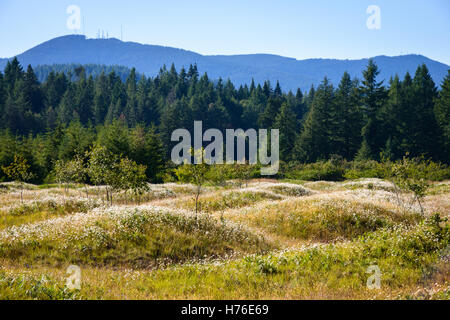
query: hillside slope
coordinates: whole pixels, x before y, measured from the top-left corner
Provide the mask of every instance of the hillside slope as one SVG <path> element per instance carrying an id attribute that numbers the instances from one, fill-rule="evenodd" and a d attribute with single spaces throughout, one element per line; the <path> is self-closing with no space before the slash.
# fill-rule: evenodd
<path id="1" fill-rule="evenodd" d="M 234 55 L 226 56 L 222 55 L 206 56 L 190 51 L 175 48 L 121 41 L 117 39 L 88 39 L 80 35 L 70 35 L 56 38 L 43 43 L 17 56 L 20 62 L 25 66 L 29 64 L 33 66 L 71 63 L 86 64 L 118 65 L 128 67 L 135 67 L 137 71 L 148 76 L 155 76 L 163 65 L 170 66 L 173 62 L 178 70 L 183 66 L 187 67 L 191 64 L 197 63 L 200 73 L 207 72 L 210 78 L 215 79 L 221 77 L 225 79 L 230 78 L 236 85 L 250 83 L 253 77 L 258 84 L 268 79 L 274 84 L 278 79 L 284 91 L 297 88 L 308 89 L 312 84 L 317 85 L 326 75 L 334 84 L 338 83 L 344 71 L 348 71 L 352 77 L 360 77 L 368 59 L 350 60 L 322 59 L 313 59 L 299 60 L 275 55 L 265 54 Z M 439 85 L 446 74 L 449 66 L 420 55 L 404 55 L 395 57 L 379 56 L 373 58 L 381 69 L 380 79 L 388 80 L 392 76 L 396 74 L 402 76 L 408 71 L 413 74 L 419 64 L 425 63 L 429 69 L 434 81 Z M 0 70 L 4 68 L 8 59 L 0 59 Z"/>

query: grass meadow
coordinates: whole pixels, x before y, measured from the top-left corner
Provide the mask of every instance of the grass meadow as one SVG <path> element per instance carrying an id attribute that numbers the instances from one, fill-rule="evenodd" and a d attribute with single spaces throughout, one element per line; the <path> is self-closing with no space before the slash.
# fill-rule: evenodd
<path id="1" fill-rule="evenodd" d="M 450 181 L 433 182 L 424 200 L 425 215 L 413 204 L 407 207 L 399 206 L 390 182 L 373 178 L 337 182 L 327 181 L 308 182 L 296 180 L 253 180 L 244 186 L 231 182 L 224 186 L 206 186 L 199 198 L 200 212 L 195 213 L 195 186 L 173 183 L 151 185 L 148 192 L 142 196 L 139 203 L 128 200 L 126 194 L 116 195 L 113 205 L 106 205 L 104 188 L 75 185 L 25 185 L 22 202 L 19 186 L 13 183 L 2 183 L 0 190 L 0 299 L 450 299 L 449 252 Z M 80 267 L 80 288 L 73 288 L 67 285 L 71 273 L 66 270 L 72 265 Z M 374 265 L 379 271 L 379 287 L 370 286 Z"/>

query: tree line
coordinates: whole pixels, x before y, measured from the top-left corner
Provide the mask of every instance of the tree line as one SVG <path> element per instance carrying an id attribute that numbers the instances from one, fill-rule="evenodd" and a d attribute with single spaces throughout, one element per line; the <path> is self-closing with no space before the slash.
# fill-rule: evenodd
<path id="1" fill-rule="evenodd" d="M 158 182 L 170 164 L 169 157 L 173 144 L 170 140 L 172 131 L 181 127 L 193 131 L 194 120 L 202 120 L 204 128 L 233 129 L 263 128 L 267 129 L 276 128 L 280 130 L 280 159 L 286 162 L 312 163 L 338 156 L 348 160 L 381 159 L 399 160 L 406 154 L 412 157 L 422 156 L 449 164 L 450 146 L 450 70 L 438 90 L 425 65 L 420 65 L 413 76 L 408 73 L 401 80 L 397 75 L 386 83 L 377 80 L 378 68 L 373 61 L 369 62 L 360 79 L 353 79 L 345 72 L 336 88 L 325 77 L 320 85 L 307 91 L 283 92 L 279 83 L 273 87 L 269 81 L 236 87 L 230 80 L 211 80 L 206 73 L 200 76 L 195 64 L 177 71 L 173 65 L 169 69 L 162 67 L 158 75 L 152 78 L 139 75 L 132 68 L 125 80 L 114 71 L 87 76 L 83 66 L 59 72 L 50 71 L 44 82 L 38 81 L 36 74 L 31 66 L 24 70 L 17 59 L 12 59 L 0 74 L 0 165 L 6 167 L 14 162 L 14 156 L 19 155 L 27 160 L 36 183 L 54 178 L 54 167 L 58 160 L 67 161 L 78 159 L 88 162 L 86 155 L 95 147 L 102 147 L 111 153 L 144 166 L 149 181 Z M 0 180 L 8 179 L 4 172 L 0 172 Z"/>

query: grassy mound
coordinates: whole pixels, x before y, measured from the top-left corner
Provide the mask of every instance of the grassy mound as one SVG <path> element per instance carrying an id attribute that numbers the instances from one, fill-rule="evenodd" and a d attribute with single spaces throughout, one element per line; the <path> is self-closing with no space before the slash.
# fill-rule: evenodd
<path id="1" fill-rule="evenodd" d="M 50 200 L 30 202 L 9 208 L 0 210 L 0 230 L 11 226 L 40 221 L 47 219 L 79 212 L 85 213 L 92 209 L 100 206 L 99 202 L 91 200 L 90 201 L 75 199 L 72 198 L 64 201 L 60 201 Z"/>
<path id="2" fill-rule="evenodd" d="M 428 283 L 426 279 L 434 281 L 431 273 L 443 250 L 448 246 L 450 236 L 448 226 L 443 227 L 431 220 L 412 227 L 385 228 L 369 234 L 365 237 L 345 244 L 332 244 L 309 247 L 302 250 L 294 250 L 262 256 L 257 255 L 219 265 L 211 264 L 206 265 L 198 264 L 176 267 L 136 276 L 135 283 L 144 289 L 136 293 L 139 298 L 162 299 L 268 299 L 272 298 L 285 299 L 325 298 L 329 299 L 343 297 L 352 299 L 371 298 L 409 298 L 419 284 Z M 381 273 L 381 288 L 377 290 L 369 290 L 366 285 L 368 278 L 374 273 L 368 273 L 368 266 L 377 265 Z M 114 293 L 108 298 L 115 298 Z"/>
<path id="3" fill-rule="evenodd" d="M 247 206 L 266 200 L 279 200 L 283 198 L 282 196 L 270 192 L 253 190 L 249 191 L 244 190 L 240 191 L 235 191 L 211 194 L 204 195 L 199 198 L 199 210 L 208 213 L 227 210 L 227 209 L 240 208 Z M 195 206 L 195 200 L 192 198 L 177 201 L 176 206 L 179 208 L 188 209 L 192 210 Z"/>
<path id="4" fill-rule="evenodd" d="M 275 184 L 264 188 L 278 194 L 286 196 L 295 197 L 307 196 L 312 194 L 311 190 L 307 189 L 300 185 L 284 183 L 279 183 L 281 184 Z"/>
<path id="5" fill-rule="evenodd" d="M 233 219 L 281 236 L 298 239 L 306 239 L 318 241 L 328 241 L 338 239 L 351 239 L 368 232 L 399 223 L 414 224 L 420 220 L 420 214 L 404 214 L 367 202 L 331 199 L 321 200 L 313 199 L 309 200 L 297 199 L 290 199 L 276 204 L 269 204 L 263 207 L 258 206 L 233 215 Z"/>
<path id="6" fill-rule="evenodd" d="M 74 264 L 100 266 L 128 266 L 138 268 L 146 268 L 167 262 L 182 262 L 198 259 L 224 257 L 238 253 L 251 253 L 264 252 L 272 247 L 264 240 L 235 224 L 222 224 L 205 215 L 198 216 L 156 207 L 147 207 L 139 210 L 125 210 L 111 209 L 104 211 L 98 210 L 88 214 L 78 214 L 34 224 L 8 228 L 0 233 L 0 257 L 22 263 L 42 265 L 59 265 Z"/>

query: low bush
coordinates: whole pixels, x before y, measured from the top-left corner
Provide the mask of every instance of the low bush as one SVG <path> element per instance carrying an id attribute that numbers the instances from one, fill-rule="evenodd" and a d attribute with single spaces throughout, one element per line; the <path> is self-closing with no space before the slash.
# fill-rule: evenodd
<path id="1" fill-rule="evenodd" d="M 333 161 L 321 161 L 316 163 L 308 164 L 298 164 L 294 166 L 290 167 L 289 171 L 283 173 L 283 176 L 288 179 L 292 179 L 310 181 L 318 181 L 322 180 L 329 181 L 340 181 L 344 180 L 345 169 L 342 165 L 334 163 Z"/>
<path id="2" fill-rule="evenodd" d="M 291 163 L 282 163 L 281 170 L 279 176 L 283 178 L 289 179 L 311 181 L 341 181 L 345 179 L 376 178 L 384 179 L 387 178 L 386 173 L 392 165 L 392 162 L 378 162 L 373 160 L 359 161 L 347 161 L 337 158 L 326 161 L 321 161 L 314 163 L 307 164 Z M 418 170 L 422 172 L 425 179 L 433 181 L 440 181 L 450 179 L 450 167 L 444 164 L 438 163 L 431 161 L 421 161 L 418 165 Z"/>

